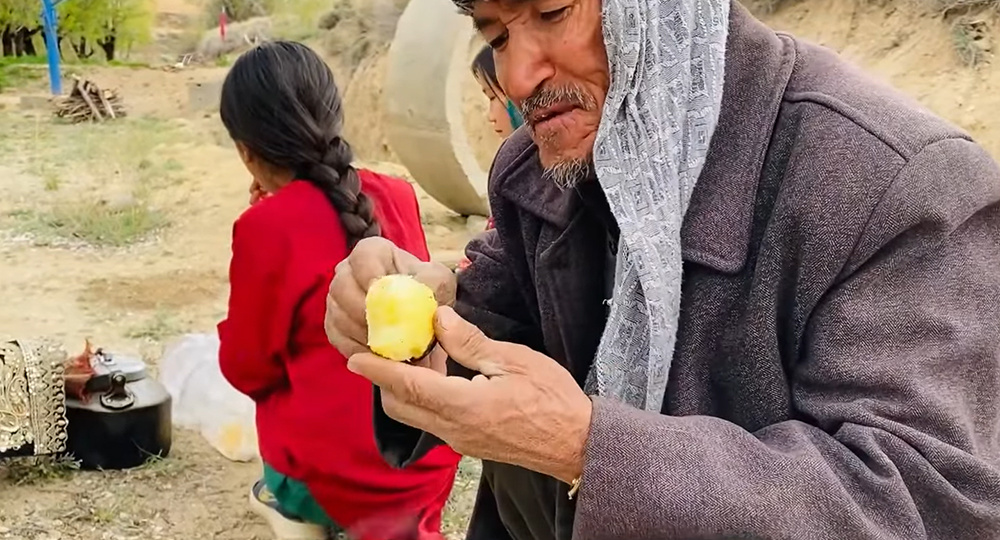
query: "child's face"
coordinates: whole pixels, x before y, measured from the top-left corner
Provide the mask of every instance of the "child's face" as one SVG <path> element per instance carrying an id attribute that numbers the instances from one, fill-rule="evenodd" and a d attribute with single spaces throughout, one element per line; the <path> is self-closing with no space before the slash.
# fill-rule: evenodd
<path id="1" fill-rule="evenodd" d="M 480 85 L 484 94 L 489 100 L 488 117 L 496 133 L 502 138 L 506 138 L 514 131 L 507 110 L 507 97 L 497 92 L 483 77 L 477 76 L 476 78 Z"/>

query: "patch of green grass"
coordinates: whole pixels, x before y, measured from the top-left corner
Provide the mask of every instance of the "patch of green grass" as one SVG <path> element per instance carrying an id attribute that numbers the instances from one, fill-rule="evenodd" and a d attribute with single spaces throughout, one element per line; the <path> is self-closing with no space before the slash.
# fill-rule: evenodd
<path id="1" fill-rule="evenodd" d="M 179 161 L 175 159 L 171 158 L 164 162 L 163 166 L 165 171 L 170 172 L 179 172 L 184 170 L 184 165 Z"/>
<path id="2" fill-rule="evenodd" d="M 80 242 L 99 247 L 123 247 L 143 240 L 156 231 L 166 226 L 167 222 L 164 216 L 138 201 L 117 205 L 111 205 L 101 202 L 82 201 L 54 206 L 50 211 L 42 213 L 24 212 L 19 217 L 23 230 L 36 236 L 41 241 L 54 238 Z"/>
<path id="3" fill-rule="evenodd" d="M 105 63 L 108 65 L 115 67 L 119 67 L 135 69 L 150 69 L 151 65 L 147 62 L 136 61 L 128 60 L 113 60 Z"/>
<path id="4" fill-rule="evenodd" d="M 5 470 L 7 480 L 16 485 L 34 485 L 56 480 L 64 479 L 80 469 L 80 464 L 70 456 L 40 456 L 15 459 L 0 463 L 0 470 Z"/>
<path id="5" fill-rule="evenodd" d="M 985 60 L 989 49 L 989 30 L 985 20 L 962 17 L 955 21 L 952 28 L 952 40 L 956 53 L 963 62 L 970 67 L 976 67 Z"/>
<path id="6" fill-rule="evenodd" d="M 47 57 L 43 54 L 36 56 L 8 57 L 0 57 L 0 65 L 16 65 L 21 64 L 36 65 L 40 65 L 42 66 L 47 65 Z"/>
<path id="7" fill-rule="evenodd" d="M 43 190 L 51 192 L 58 191 L 62 183 L 61 178 L 57 169 L 46 162 L 40 162 L 33 172 L 43 180 Z"/>
<path id="8" fill-rule="evenodd" d="M 190 463 L 175 457 L 165 457 L 153 454 L 149 454 L 144 464 L 128 472 L 130 475 L 137 476 L 142 480 L 145 481 L 175 477 L 181 474 L 190 467 Z"/>
<path id="9" fill-rule="evenodd" d="M 41 62 L 34 61 L 36 57 L 8 58 L 4 58 L 0 57 L 0 92 L 7 89 L 21 87 L 32 82 L 42 79 L 46 76 L 46 72 L 43 57 Z"/>
<path id="10" fill-rule="evenodd" d="M 155 342 L 162 342 L 174 336 L 181 334 L 184 330 L 178 322 L 167 312 L 161 311 L 154 314 L 151 318 L 132 328 L 125 333 L 127 338 L 141 340 L 147 340 Z"/>
<path id="11" fill-rule="evenodd" d="M 139 191 L 146 193 L 166 185 L 172 185 L 177 183 L 184 178 L 180 173 L 185 169 L 183 163 L 173 158 L 170 158 L 164 161 L 155 161 L 148 159 L 144 159 L 140 161 L 137 167 L 137 182 Z"/>
<path id="12" fill-rule="evenodd" d="M 102 505 L 99 504 L 92 507 L 89 519 L 92 523 L 103 525 L 108 525 L 114 522 L 120 513 L 120 509 L 118 504 Z"/>
<path id="13" fill-rule="evenodd" d="M 52 174 L 44 177 L 44 187 L 45 191 L 56 191 L 59 189 L 61 182 L 58 176 Z"/>

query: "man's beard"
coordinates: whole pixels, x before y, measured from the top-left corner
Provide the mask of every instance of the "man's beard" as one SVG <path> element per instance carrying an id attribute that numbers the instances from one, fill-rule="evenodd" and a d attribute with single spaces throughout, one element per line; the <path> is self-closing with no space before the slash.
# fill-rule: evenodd
<path id="1" fill-rule="evenodd" d="M 587 159 L 574 159 L 572 160 L 560 161 L 545 169 L 544 177 L 553 183 L 562 190 L 568 190 L 589 179 L 593 176 L 594 171 L 592 161 Z"/>
<path id="2" fill-rule="evenodd" d="M 521 104 L 521 110 L 531 127 L 539 111 L 557 104 L 566 103 L 584 110 L 593 110 L 598 106 L 592 96 L 579 86 L 570 84 L 552 87 L 542 87 Z M 561 189 L 571 189 L 591 176 L 593 172 L 592 160 L 588 157 L 560 161 L 546 168 L 545 177 L 556 184 Z M 536 144 L 543 145 L 550 145 L 552 141 L 536 139 Z"/>

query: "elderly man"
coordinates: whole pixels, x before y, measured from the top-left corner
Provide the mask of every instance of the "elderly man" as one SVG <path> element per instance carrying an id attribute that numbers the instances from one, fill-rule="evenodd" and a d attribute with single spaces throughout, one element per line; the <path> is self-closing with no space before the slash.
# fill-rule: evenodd
<path id="1" fill-rule="evenodd" d="M 457 280 L 435 265 L 421 263 L 382 239 L 364 241 L 338 269 L 329 296 L 327 328 L 332 343 L 352 356 L 349 368 L 375 382 L 377 440 L 387 459 L 404 466 L 441 441 L 484 461 L 483 478 L 468 538 L 478 540 L 762 538 L 771 539 L 982 539 L 1000 536 L 1000 169 L 968 136 L 852 69 L 827 50 L 775 33 L 726 0 L 455 0 L 493 47 L 501 85 L 521 106 L 529 123 L 505 143 L 493 166 L 489 192 L 496 228 L 469 245 L 470 266 Z M 393 363 L 366 353 L 363 297 L 370 280 L 394 272 L 412 273 L 435 287 L 443 304 L 435 324 L 440 347 L 417 365 Z"/>

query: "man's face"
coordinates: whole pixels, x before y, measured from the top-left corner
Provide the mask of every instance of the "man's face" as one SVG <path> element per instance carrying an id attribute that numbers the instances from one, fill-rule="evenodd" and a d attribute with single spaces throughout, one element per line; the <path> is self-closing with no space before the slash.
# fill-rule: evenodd
<path id="1" fill-rule="evenodd" d="M 601 15 L 601 0 L 478 0 L 473 7 L 472 17 L 482 36 L 493 49 L 498 79 L 510 99 L 519 105 L 539 150 L 541 162 L 556 182 L 565 187 L 573 185 L 588 170 L 603 105 L 609 85 L 609 66 L 602 36 Z"/>

